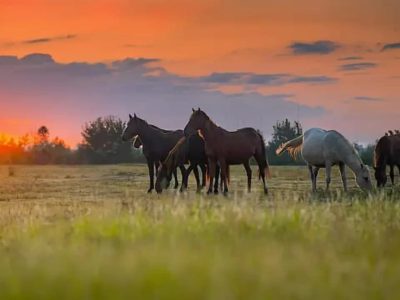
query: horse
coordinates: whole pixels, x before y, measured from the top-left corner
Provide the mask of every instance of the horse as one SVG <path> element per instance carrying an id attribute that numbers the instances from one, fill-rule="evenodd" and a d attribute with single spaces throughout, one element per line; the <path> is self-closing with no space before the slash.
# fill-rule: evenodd
<path id="1" fill-rule="evenodd" d="M 129 113 L 129 120 L 126 127 L 123 132 L 122 136 L 122 140 L 125 141 L 131 140 L 134 136 L 139 136 L 142 144 L 143 144 L 143 153 L 146 158 L 149 172 L 150 184 L 148 191 L 149 194 L 154 188 L 154 172 L 155 164 L 165 160 L 169 152 L 176 144 L 183 135 L 183 130 L 167 131 L 163 130 L 153 125 L 148 124 L 145 120 L 141 119 L 134 114 L 133 118 Z M 179 166 L 183 179 L 185 172 L 185 168 L 183 164 Z"/>
<path id="2" fill-rule="evenodd" d="M 326 190 L 329 190 L 329 186 L 331 181 L 331 167 L 338 164 L 340 171 L 344 189 L 347 192 L 347 181 L 345 169 L 346 164 L 352 170 L 356 177 L 356 181 L 359 187 L 365 190 L 371 190 L 372 186 L 368 167 L 364 165 L 361 159 L 357 153 L 354 147 L 343 135 L 336 131 L 332 130 L 326 130 L 318 128 L 311 128 L 302 135 L 282 144 L 275 152 L 279 155 L 287 150 L 294 158 L 300 151 L 307 164 L 312 182 L 312 191 L 316 192 L 316 186 L 317 176 L 320 168 L 326 168 Z"/>
<path id="3" fill-rule="evenodd" d="M 165 160 L 161 164 L 159 168 L 155 186 L 156 191 L 160 193 L 167 187 L 171 179 L 171 172 L 180 164 L 189 162 L 190 164 L 185 174 L 181 187 L 181 191 L 187 187 L 188 183 L 188 178 L 192 169 L 195 175 L 198 193 L 204 185 L 205 187 L 207 157 L 205 152 L 203 139 L 198 135 L 194 135 L 188 138 L 182 137 L 170 152 Z M 198 169 L 198 165 L 202 171 L 202 185 L 200 185 L 200 181 Z"/>
<path id="4" fill-rule="evenodd" d="M 184 129 L 184 133 L 187 137 L 192 135 L 199 131 L 205 142 L 205 151 L 209 161 L 208 166 L 210 181 L 207 194 L 212 192 L 212 185 L 216 170 L 217 162 L 220 166 L 221 170 L 221 177 L 224 187 L 224 194 L 228 194 L 228 165 L 243 164 L 248 178 L 248 190 L 250 193 L 251 187 L 251 178 L 252 172 L 249 161 L 251 157 L 254 157 L 259 167 L 259 178 L 262 178 L 264 193 L 268 194 L 268 189 L 266 185 L 265 176 L 269 174 L 269 166 L 266 157 L 265 143 L 262 134 L 253 128 L 244 128 L 231 132 L 224 129 L 216 125 L 204 111 L 192 109 L 192 114 L 187 124 Z"/>
<path id="5" fill-rule="evenodd" d="M 139 136 L 135 136 L 137 137 L 134 137 L 133 146 L 134 148 L 138 149 L 143 145 L 141 141 Z M 177 176 L 177 165 L 172 172 L 175 182 L 174 189 L 177 189 L 179 185 L 178 179 Z M 157 177 L 160 164 L 160 163 L 161 162 L 157 161 L 155 162 L 154 162 L 156 177 Z M 151 125 L 152 127 L 157 128 L 166 133 L 170 132 L 170 131 L 159 128 L 153 125 Z M 143 147 L 143 153 L 147 152 L 145 147 Z"/>
<path id="6" fill-rule="evenodd" d="M 382 137 L 378 140 L 377 144 L 374 150 L 374 167 L 375 173 L 374 173 L 378 188 L 379 187 L 384 187 L 387 181 L 386 166 L 389 165 L 390 167 L 390 177 L 392 185 L 394 185 L 394 167 L 397 166 L 400 173 L 400 135 L 396 130 L 396 134 L 392 135 L 386 135 Z"/>

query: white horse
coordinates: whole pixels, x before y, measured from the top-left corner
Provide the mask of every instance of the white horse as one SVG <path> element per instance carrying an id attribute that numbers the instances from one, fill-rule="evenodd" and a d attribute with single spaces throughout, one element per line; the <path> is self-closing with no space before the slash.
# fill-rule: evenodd
<path id="1" fill-rule="evenodd" d="M 287 150 L 293 157 L 301 151 L 301 153 L 308 166 L 312 183 L 312 190 L 316 192 L 316 186 L 317 176 L 320 168 L 326 168 L 326 188 L 328 191 L 331 180 L 331 167 L 335 165 L 339 166 L 343 184 L 344 190 L 347 191 L 347 182 L 345 168 L 345 164 L 354 172 L 358 186 L 364 190 L 368 190 L 372 189 L 372 185 L 369 170 L 367 166 L 363 164 L 354 147 L 346 138 L 336 131 L 332 130 L 328 131 L 318 128 L 311 128 L 302 135 L 283 144 L 275 151 L 278 155 Z"/>

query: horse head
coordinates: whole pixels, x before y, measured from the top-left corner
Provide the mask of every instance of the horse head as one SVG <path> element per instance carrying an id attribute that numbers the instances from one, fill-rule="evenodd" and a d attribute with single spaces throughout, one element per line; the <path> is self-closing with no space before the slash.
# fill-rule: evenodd
<path id="1" fill-rule="evenodd" d="M 368 191 L 372 189 L 372 184 L 369 169 L 367 166 L 361 163 L 359 171 L 356 174 L 356 180 L 357 184 L 361 189 L 366 190 Z"/>
<path id="2" fill-rule="evenodd" d="M 133 117 L 130 113 L 129 116 L 129 120 L 126 127 L 123 132 L 122 137 L 121 137 L 123 141 L 128 141 L 130 140 L 139 134 L 139 132 L 140 124 L 142 120 L 137 117 L 135 113 Z"/>
<path id="3" fill-rule="evenodd" d="M 184 133 L 186 137 L 196 134 L 198 130 L 201 130 L 205 128 L 205 125 L 208 120 L 210 120 L 206 113 L 199 108 L 197 110 L 193 109 L 192 108 L 192 113 L 188 123 L 187 124 L 184 129 Z"/>

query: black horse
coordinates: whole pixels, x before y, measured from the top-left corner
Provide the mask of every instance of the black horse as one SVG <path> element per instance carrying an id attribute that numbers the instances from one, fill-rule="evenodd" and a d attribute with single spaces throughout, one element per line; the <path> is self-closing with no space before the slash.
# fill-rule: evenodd
<path id="1" fill-rule="evenodd" d="M 197 189 L 198 193 L 206 183 L 206 175 L 208 160 L 205 151 L 205 144 L 203 139 L 197 134 L 196 134 L 186 138 L 181 138 L 175 146 L 170 152 L 165 160 L 161 164 L 158 171 L 155 188 L 158 193 L 161 193 L 163 189 L 167 188 L 172 177 L 172 173 L 179 165 L 190 162 L 182 182 L 181 189 L 182 192 L 188 185 L 188 178 L 191 171 L 193 171 L 196 179 Z M 219 165 L 216 170 L 216 178 L 213 192 L 218 193 L 218 179 L 220 171 Z M 198 168 L 199 166 L 202 172 L 202 183 L 200 186 L 200 181 Z"/>
<path id="2" fill-rule="evenodd" d="M 134 116 L 129 115 L 129 121 L 122 135 L 122 140 L 126 141 L 130 140 L 136 136 L 139 136 L 142 144 L 143 144 L 143 153 L 146 158 L 149 171 L 150 184 L 148 192 L 151 192 L 154 188 L 154 172 L 155 164 L 165 160 L 169 152 L 183 136 L 183 130 L 170 131 L 166 131 L 152 125 L 148 124 L 145 120 L 141 119 L 134 114 Z M 178 167 L 180 168 L 183 180 L 186 171 L 184 165 L 180 164 Z"/>
<path id="3" fill-rule="evenodd" d="M 148 152 L 146 147 L 144 147 L 142 142 L 141 141 L 139 136 L 136 136 L 134 139 L 133 143 L 133 147 L 137 149 L 138 149 L 141 147 L 143 147 L 142 151 L 144 152 L 142 153 L 146 153 Z M 175 183 L 174 188 L 175 189 L 177 189 L 179 185 L 178 179 L 177 176 L 177 169 L 175 168 L 172 173 L 174 176 Z M 161 162 L 157 161 L 154 163 L 156 176 L 157 176 L 160 163 Z M 166 133 L 170 132 L 170 131 L 159 128 L 153 125 L 150 126 L 154 126 L 152 127 L 159 129 L 164 132 Z"/>

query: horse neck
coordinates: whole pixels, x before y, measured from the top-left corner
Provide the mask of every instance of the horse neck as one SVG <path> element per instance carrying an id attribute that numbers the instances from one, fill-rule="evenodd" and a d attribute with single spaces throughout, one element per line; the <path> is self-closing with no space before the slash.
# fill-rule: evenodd
<path id="1" fill-rule="evenodd" d="M 353 150 L 348 154 L 346 155 L 344 161 L 347 166 L 355 173 L 358 174 L 361 170 L 361 168 L 362 162 L 360 158 Z"/>
<path id="2" fill-rule="evenodd" d="M 210 120 L 207 120 L 205 123 L 204 129 L 201 130 L 201 134 L 203 135 L 205 141 L 208 141 L 213 140 L 220 131 L 220 128 L 214 123 Z"/>
<path id="3" fill-rule="evenodd" d="M 143 122 L 140 127 L 138 131 L 139 134 L 138 134 L 143 145 L 148 145 L 152 143 L 155 137 L 159 136 L 160 132 L 159 131 L 148 124 L 144 122 Z"/>

